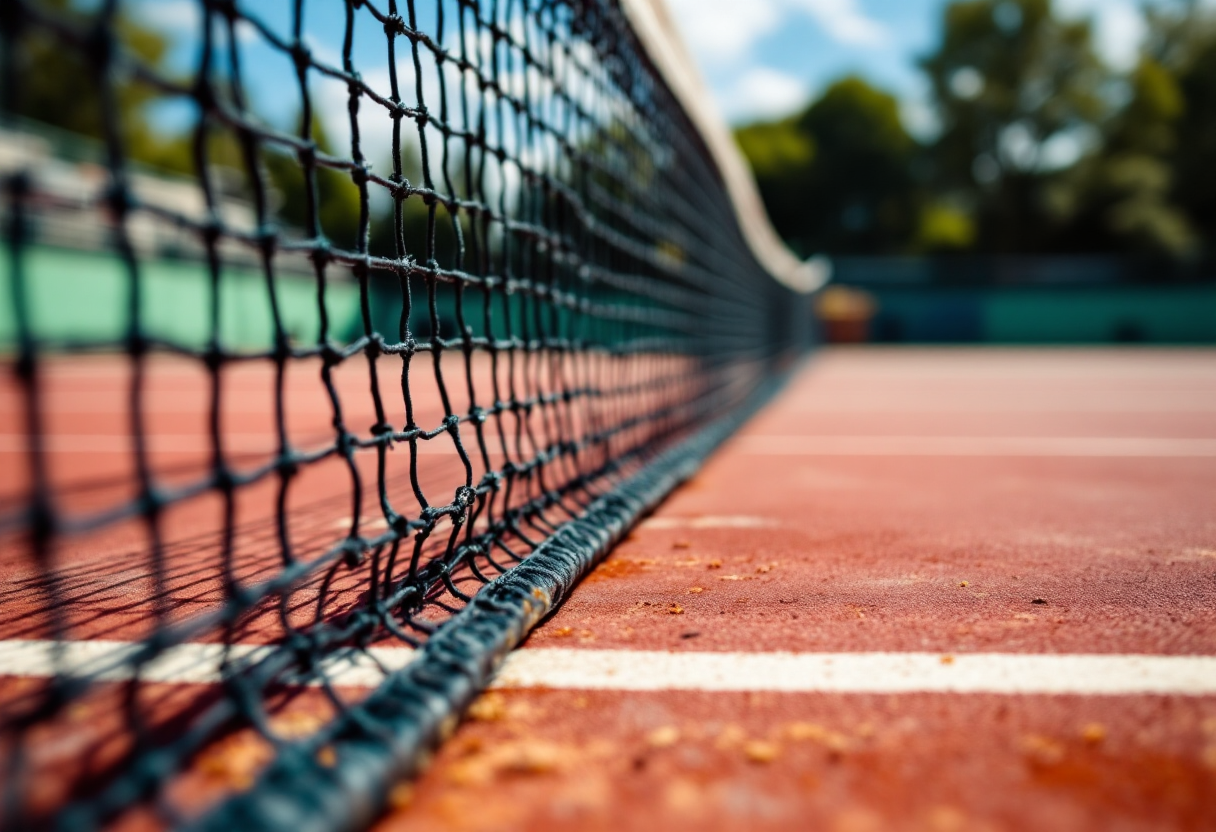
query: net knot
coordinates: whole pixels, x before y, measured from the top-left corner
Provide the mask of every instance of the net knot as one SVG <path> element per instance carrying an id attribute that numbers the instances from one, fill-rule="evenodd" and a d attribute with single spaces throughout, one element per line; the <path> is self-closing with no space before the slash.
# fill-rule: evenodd
<path id="1" fill-rule="evenodd" d="M 349 568 L 355 568 L 361 565 L 366 559 L 366 550 L 360 541 L 352 538 L 349 538 L 341 544 L 343 562 Z"/>
<path id="2" fill-rule="evenodd" d="M 384 352 L 384 346 L 382 337 L 377 333 L 372 333 L 368 338 L 366 345 L 364 347 L 364 353 L 370 359 L 376 359 Z"/>
<path id="3" fill-rule="evenodd" d="M 237 482 L 236 478 L 231 470 L 225 466 L 220 462 L 213 472 L 212 479 L 213 484 L 216 489 L 222 492 L 231 492 L 236 486 Z"/>
<path id="4" fill-rule="evenodd" d="M 384 22 L 384 31 L 390 38 L 406 34 L 406 24 L 403 18 L 399 15 L 393 14 L 385 17 Z"/>
<path id="5" fill-rule="evenodd" d="M 289 333 L 285 331 L 281 331 L 275 334 L 274 345 L 271 356 L 276 363 L 286 363 L 292 356 L 291 339 Z"/>
<path id="6" fill-rule="evenodd" d="M 206 349 L 200 356 L 201 361 L 208 371 L 213 373 L 219 370 L 223 366 L 225 359 L 224 353 L 218 346 L 213 344 Z"/>
<path id="7" fill-rule="evenodd" d="M 403 200 L 409 197 L 412 191 L 409 181 L 398 172 L 394 171 L 388 178 L 392 184 L 389 189 L 391 197 L 395 200 Z"/>
<path id="8" fill-rule="evenodd" d="M 313 263 L 319 267 L 324 267 L 330 263 L 333 259 L 333 254 L 331 246 L 328 240 L 323 236 L 318 236 L 310 251 L 309 256 Z"/>
<path id="9" fill-rule="evenodd" d="M 195 80 L 193 92 L 193 96 L 201 111 L 209 112 L 214 109 L 217 103 L 217 97 L 214 88 L 211 83 L 210 78 L 201 73 Z"/>
<path id="10" fill-rule="evenodd" d="M 26 197 L 32 189 L 32 183 L 29 171 L 23 170 L 15 172 L 6 179 L 7 190 L 13 199 L 20 199 Z"/>
<path id="11" fill-rule="evenodd" d="M 233 21 L 237 20 L 240 16 L 236 6 L 235 0 L 205 0 L 205 5 L 228 20 Z"/>
<path id="12" fill-rule="evenodd" d="M 320 347 L 320 356 L 324 365 L 330 368 L 338 366 L 344 360 L 341 352 L 330 343 L 326 342 Z"/>
<path id="13" fill-rule="evenodd" d="M 477 493 L 475 489 L 467 485 L 462 485 L 457 488 L 455 492 L 455 505 L 466 511 L 475 503 L 477 497 Z"/>
<path id="14" fill-rule="evenodd" d="M 138 358 L 147 354 L 150 350 L 150 345 L 145 335 L 139 331 L 135 331 L 130 333 L 126 340 L 126 351 L 132 358 Z"/>
<path id="15" fill-rule="evenodd" d="M 312 64 L 311 51 L 303 41 L 297 41 L 292 45 L 291 52 L 293 61 L 299 71 L 303 72 Z"/>
<path id="16" fill-rule="evenodd" d="M 154 487 L 149 484 L 144 490 L 139 499 L 139 512 L 146 517 L 152 517 L 160 514 L 164 509 L 168 502 L 167 496 L 162 494 Z"/>
<path id="17" fill-rule="evenodd" d="M 199 232 L 204 242 L 209 248 L 215 246 L 219 241 L 223 234 L 223 227 L 221 222 L 215 214 L 211 214 L 199 227 Z"/>
<path id="18" fill-rule="evenodd" d="M 294 632 L 287 637 L 284 643 L 284 648 L 294 654 L 295 660 L 303 671 L 312 671 L 319 652 L 317 645 L 307 636 L 299 632 Z"/>
<path id="19" fill-rule="evenodd" d="M 135 206 L 136 202 L 131 193 L 120 180 L 116 179 L 108 190 L 105 202 L 113 213 L 115 219 L 121 221 L 130 210 Z"/>
<path id="20" fill-rule="evenodd" d="M 37 365 L 36 355 L 31 349 L 22 349 L 11 366 L 12 373 L 18 380 L 28 383 L 34 381 L 37 371 Z"/>
<path id="21" fill-rule="evenodd" d="M 265 258 L 272 258 L 277 248 L 277 229 L 272 223 L 267 223 L 260 226 L 256 232 L 256 241 L 259 249 Z"/>

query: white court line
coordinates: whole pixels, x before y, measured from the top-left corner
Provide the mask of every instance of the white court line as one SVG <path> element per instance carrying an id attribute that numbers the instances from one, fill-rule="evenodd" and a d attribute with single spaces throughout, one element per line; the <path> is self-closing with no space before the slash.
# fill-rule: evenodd
<path id="1" fill-rule="evenodd" d="M 1109 437 L 995 437 L 857 435 L 752 435 L 740 437 L 737 447 L 744 453 L 756 455 L 829 456 L 921 456 L 1068 457 L 1201 458 L 1216 457 L 1216 439 L 1204 438 Z"/>
<path id="2" fill-rule="evenodd" d="M 49 434 L 43 437 L 43 448 L 52 454 L 132 454 L 134 445 L 130 435 Z M 148 433 L 145 437 L 145 445 L 152 453 L 208 453 L 211 449 L 211 437 L 206 434 L 164 434 Z M 221 438 L 223 449 L 229 453 L 274 455 L 278 450 L 277 438 L 268 433 L 224 433 Z M 0 454 L 23 454 L 29 451 L 29 437 L 21 434 L 0 434 Z M 335 441 L 333 435 L 314 434 L 291 438 L 294 449 L 305 451 L 329 446 Z M 419 453 L 452 453 L 451 439 L 445 436 L 441 441 L 429 440 L 419 442 Z"/>
<path id="3" fill-rule="evenodd" d="M 940 654 L 914 653 L 681 653 L 603 650 L 537 649 L 514 652 L 494 683 L 500 687 L 536 687 L 626 690 L 770 691 L 775 692 L 1061 694 L 1104 695 L 1154 694 L 1195 696 L 1216 694 L 1216 656 L 965 654 L 945 658 Z"/>
<path id="4" fill-rule="evenodd" d="M 35 640 L 0 640 L 0 675 L 45 678 L 55 675 L 57 667 L 74 674 L 97 673 L 99 679 L 106 681 L 126 681 L 134 675 L 124 661 L 139 646 L 135 643 L 103 640 L 54 642 Z M 140 679 L 151 682 L 213 684 L 224 680 L 221 665 L 225 652 L 222 644 L 187 643 L 171 647 L 140 669 Z M 374 687 L 385 677 L 380 665 L 387 671 L 399 670 L 415 658 L 415 651 L 404 648 L 371 648 L 365 651 L 352 651 L 332 657 L 322 664 L 336 683 L 354 687 Z M 238 645 L 231 646 L 227 654 L 229 663 L 238 665 L 256 661 L 273 649 L 264 645 Z"/>
<path id="5" fill-rule="evenodd" d="M 640 524 L 641 528 L 650 529 L 719 529 L 723 528 L 742 529 L 774 528 L 780 526 L 779 522 L 768 518 L 742 515 L 720 515 L 722 516 L 677 517 L 661 516 L 648 518 Z"/>
<path id="6" fill-rule="evenodd" d="M 717 692 L 763 691 L 793 693 L 899 693 L 1125 695 L 1216 696 L 1216 656 L 1104 655 L 958 654 L 948 658 L 932 653 L 765 653 L 547 649 L 520 650 L 509 655 L 492 686 L 496 687 L 636 691 L 683 690 Z M 221 645 L 188 644 L 175 647 L 143 670 L 142 679 L 170 683 L 214 683 L 220 681 Z M 370 656 L 357 653 L 331 660 L 327 669 L 334 685 L 370 688 L 384 677 L 377 660 L 389 671 L 402 668 L 415 658 L 415 651 L 403 648 L 371 648 Z M 0 641 L 0 676 L 48 677 L 54 673 L 51 641 Z M 64 665 L 80 670 L 119 657 L 134 646 L 124 642 L 63 642 Z M 265 647 L 237 646 L 234 656 L 254 659 Z M 112 682 L 130 678 L 130 671 L 120 668 L 102 676 Z"/>

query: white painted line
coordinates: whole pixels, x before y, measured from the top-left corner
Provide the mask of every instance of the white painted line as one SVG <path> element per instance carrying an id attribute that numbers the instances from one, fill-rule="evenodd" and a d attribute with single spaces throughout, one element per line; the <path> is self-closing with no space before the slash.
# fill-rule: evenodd
<path id="1" fill-rule="evenodd" d="M 1004 395 L 972 395 L 964 397 L 950 397 L 938 394 L 876 395 L 834 394 L 818 394 L 805 400 L 791 399 L 782 404 L 801 414 L 881 414 L 896 417 L 910 413 L 940 416 L 973 415 L 981 414 L 999 417 L 1014 414 L 1073 415 L 1084 416 L 1126 414 L 1166 414 L 1172 416 L 1189 416 L 1216 413 L 1216 396 L 1197 398 L 1167 397 L 1154 392 L 1152 399 L 1121 397 L 1080 396 L 1066 400 L 1061 397 L 1040 400 Z"/>
<path id="2" fill-rule="evenodd" d="M 764 517 L 732 515 L 714 516 L 709 515 L 694 517 L 679 517 L 661 516 L 648 518 L 640 524 L 642 528 L 651 529 L 717 529 L 728 528 L 741 529 L 774 528 L 781 525 L 778 521 Z"/>
<path id="3" fill-rule="evenodd" d="M 536 649 L 513 652 L 494 683 L 496 687 L 517 688 L 533 687 L 646 691 L 667 690 L 865 693 L 954 693 L 1110 695 L 1153 694 L 1194 696 L 1216 694 L 1216 656 L 962 654 L 950 657 L 921 653 L 683 653 L 605 650 Z"/>
<path id="4" fill-rule="evenodd" d="M 45 678 L 56 675 L 57 671 L 79 675 L 95 673 L 104 681 L 126 681 L 134 675 L 125 662 L 138 645 L 130 642 L 106 641 L 67 641 L 63 642 L 9 640 L 0 642 L 0 675 Z M 225 675 L 221 667 L 225 654 L 223 644 L 188 643 L 171 647 L 140 669 L 139 677 L 148 682 L 211 684 L 221 682 Z M 321 664 L 328 676 L 336 684 L 354 687 L 375 687 L 389 672 L 402 668 L 416 657 L 413 650 L 402 648 L 371 648 L 365 651 L 347 651 L 328 658 Z M 237 644 L 229 648 L 227 655 L 230 664 L 243 665 L 264 657 L 272 649 L 266 646 Z"/>
<path id="5" fill-rule="evenodd" d="M 555 649 L 518 650 L 508 657 L 492 686 L 499 688 L 531 688 L 642 691 L 684 690 L 718 692 L 768 691 L 794 693 L 900 693 L 1126 695 L 1216 696 L 1216 656 L 976 654 L 880 653 L 736 653 Z M 135 646 L 124 642 L 60 642 L 59 665 L 54 658 L 55 643 L 46 641 L 0 641 L 0 676 L 50 677 L 58 666 L 78 673 L 110 666 L 102 678 L 116 682 L 131 678 L 130 670 L 115 663 Z M 155 682 L 212 684 L 221 680 L 222 646 L 211 644 L 178 645 L 142 669 L 141 678 Z M 339 686 L 374 687 L 386 673 L 404 667 L 417 656 L 407 648 L 372 648 L 364 653 L 353 652 L 326 660 L 325 669 L 331 682 Z M 230 654 L 237 661 L 256 659 L 266 647 L 237 645 Z"/>
<path id="6" fill-rule="evenodd" d="M 858 435 L 753 435 L 740 437 L 737 446 L 742 452 L 755 455 L 823 456 L 919 456 L 1012 457 L 1203 458 L 1216 457 L 1216 439 L 1200 438 L 1108 437 L 989 437 Z"/>
<path id="7" fill-rule="evenodd" d="M 49 434 L 43 438 L 43 446 L 48 452 L 58 454 L 132 454 L 135 446 L 129 434 L 96 435 L 78 434 Z M 145 447 L 154 454 L 199 454 L 210 453 L 211 437 L 205 434 L 162 434 L 150 433 L 145 436 Z M 278 449 L 277 438 L 271 434 L 224 433 L 221 440 L 223 450 L 229 453 L 274 455 Z M 0 454 L 23 454 L 28 452 L 30 439 L 24 434 L 0 434 Z M 309 436 L 288 437 L 297 450 L 316 449 L 334 443 L 334 436 L 314 434 Z M 445 436 L 441 439 L 421 441 L 418 446 L 421 453 L 452 453 L 451 440 Z"/>

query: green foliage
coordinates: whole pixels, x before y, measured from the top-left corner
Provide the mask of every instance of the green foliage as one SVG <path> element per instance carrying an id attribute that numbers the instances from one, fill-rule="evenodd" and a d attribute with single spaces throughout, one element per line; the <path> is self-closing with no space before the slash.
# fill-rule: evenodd
<path id="1" fill-rule="evenodd" d="M 751 125 L 737 130 L 735 139 L 752 166 L 775 228 L 798 253 L 869 251 L 897 252 L 906 247 L 917 225 L 916 196 L 909 167 L 917 148 L 901 124 L 896 98 L 853 76 L 834 83 L 821 97 L 798 116 L 772 123 Z"/>
<path id="2" fill-rule="evenodd" d="M 1049 0 L 965 0 L 945 7 L 941 44 L 923 63 L 943 130 L 932 151 L 933 187 L 971 204 L 977 220 L 980 246 L 988 251 L 1013 252 L 1041 249 L 1049 245 L 1058 224 L 1044 206 L 1044 186 L 1051 180 L 1050 159 L 1045 153 L 1052 141 L 1078 140 L 1085 130 L 1100 124 L 1108 109 L 1101 92 L 1108 76 L 1092 48 L 1089 21 L 1063 21 L 1054 14 Z"/>
<path id="3" fill-rule="evenodd" d="M 941 202 L 932 202 L 925 205 L 920 213 L 914 248 L 919 252 L 931 254 L 965 251 L 971 248 L 976 241 L 977 231 L 975 224 L 970 215 L 956 207 Z"/>
<path id="4" fill-rule="evenodd" d="M 818 234 L 811 238 L 813 249 L 875 253 L 896 252 L 904 248 L 917 223 L 917 196 L 911 170 L 916 147 L 900 120 L 898 100 L 855 76 L 834 83 L 798 120 L 800 129 L 814 138 L 818 153 L 817 164 L 811 168 L 810 193 L 824 195 L 816 201 Z"/>
<path id="5" fill-rule="evenodd" d="M 103 139 L 103 108 L 107 103 L 102 96 L 101 79 L 94 67 L 85 62 L 78 50 L 61 49 L 57 38 L 40 28 L 25 33 L 13 56 L 21 82 L 13 104 L 16 115 L 90 138 Z M 122 139 L 127 143 L 134 158 L 157 141 L 147 119 L 147 107 L 158 95 L 147 85 L 125 82 L 112 85 L 113 102 Z M 140 24 L 127 13 L 120 12 L 114 34 L 116 43 L 139 62 L 151 67 L 160 67 L 170 44 L 167 37 Z M 40 0 L 46 10 L 82 31 L 96 25 L 96 12 L 84 12 L 74 0 Z"/>
<path id="6" fill-rule="evenodd" d="M 792 169 L 809 167 L 815 156 L 815 146 L 812 137 L 801 131 L 795 120 L 788 119 L 771 123 L 759 123 L 739 128 L 735 133 L 736 140 L 752 167 L 753 171 L 758 178 L 767 179 L 777 178 Z"/>
<path id="7" fill-rule="evenodd" d="M 740 127 L 735 138 L 752 166 L 775 228 L 798 253 L 941 252 L 975 250 L 998 253 L 1143 252 L 1184 256 L 1216 251 L 1216 17 L 1192 0 L 1155 3 L 1142 9 L 1150 26 L 1140 62 L 1123 76 L 1103 64 L 1093 50 L 1090 21 L 1059 17 L 1051 0 L 956 0 L 943 9 L 939 46 L 920 62 L 930 86 L 941 131 L 928 146 L 919 147 L 901 127 L 895 99 L 855 77 L 839 81 L 795 117 Z M 1058 153 L 1071 146 L 1073 159 Z"/>
<path id="8" fill-rule="evenodd" d="M 1059 16 L 1051 0 L 953 0 L 941 11 L 939 44 L 921 61 L 942 130 L 927 146 L 918 145 L 902 126 L 896 98 L 857 77 L 842 78 L 795 116 L 739 127 L 735 139 L 752 166 L 773 225 L 797 253 L 1020 252 L 1152 252 L 1183 256 L 1216 252 L 1216 16 L 1194 0 L 1163 0 L 1143 6 L 1149 29 L 1140 62 L 1124 75 L 1104 66 L 1092 49 L 1090 22 Z M 22 80 L 16 114 L 93 140 L 104 138 L 100 78 L 76 51 L 59 49 L 55 37 L 32 29 L 13 52 Z M 316 166 L 312 180 L 317 225 L 309 218 L 310 190 L 297 152 L 262 141 L 257 160 L 272 192 L 271 207 L 289 234 L 321 233 L 338 247 L 358 248 L 359 192 L 345 171 Z M 109 89 L 128 157 L 161 170 L 196 176 L 194 131 L 168 136 L 156 130 L 150 114 L 161 93 L 126 73 L 117 73 Z M 369 249 L 378 256 L 408 255 L 454 268 L 460 255 L 455 225 L 445 209 L 412 195 L 395 211 L 381 204 L 371 217 Z M 597 155 L 612 174 L 593 171 L 587 183 L 601 198 L 625 199 L 632 182 L 649 182 L 652 157 L 630 132 L 611 127 L 589 142 L 586 151 Z M 247 161 L 231 128 L 209 124 L 203 153 L 213 181 L 228 198 L 251 199 Z M 162 74 L 170 38 L 120 10 L 114 39 L 125 55 Z M 97 24 L 98 5 L 90 0 L 39 0 L 46 9 L 86 33 Z M 319 120 L 306 132 L 322 153 L 334 152 Z M 1080 157 L 1063 166 L 1050 151 L 1072 141 Z M 489 240 L 475 253 L 471 229 L 465 225 L 466 258 L 488 255 Z M 525 268 L 520 252 L 512 251 L 503 267 Z M 406 177 L 416 182 L 418 161 L 410 158 Z M 664 256 L 685 256 L 670 243 Z"/>
<path id="9" fill-rule="evenodd" d="M 1178 68 L 1178 83 L 1186 106 L 1177 123 L 1177 143 L 1170 157 L 1174 170 L 1173 197 L 1204 236 L 1210 251 L 1216 247 L 1216 26 L 1200 27 L 1194 34 L 1195 46 L 1189 59 Z"/>
<path id="10" fill-rule="evenodd" d="M 736 141 L 752 168 L 771 220 L 780 234 L 794 245 L 803 245 L 795 241 L 808 231 L 805 215 L 809 204 L 810 171 L 816 156 L 814 139 L 802 130 L 794 119 L 787 119 L 770 123 L 759 123 L 739 128 L 735 134 Z"/>
<path id="11" fill-rule="evenodd" d="M 281 221 L 292 227 L 312 233 L 309 205 L 314 206 L 318 226 L 316 230 L 336 246 L 348 250 L 356 249 L 360 213 L 359 190 L 347 172 L 313 164 L 312 193 L 303 162 L 299 155 L 278 146 L 263 145 L 262 161 L 278 194 L 278 214 Z M 333 150 L 322 124 L 314 117 L 308 134 L 317 151 L 332 156 Z"/>
<path id="12" fill-rule="evenodd" d="M 1066 236 L 1077 247 L 1183 255 L 1192 251 L 1196 241 L 1187 216 L 1169 202 L 1175 175 L 1168 157 L 1176 144 L 1177 122 L 1185 103 L 1174 75 L 1154 60 L 1146 56 L 1129 77 L 1130 101 L 1106 126 L 1103 151 L 1086 160 L 1061 180 L 1064 188 L 1070 188 L 1076 193 L 1064 197 L 1072 202 Z"/>

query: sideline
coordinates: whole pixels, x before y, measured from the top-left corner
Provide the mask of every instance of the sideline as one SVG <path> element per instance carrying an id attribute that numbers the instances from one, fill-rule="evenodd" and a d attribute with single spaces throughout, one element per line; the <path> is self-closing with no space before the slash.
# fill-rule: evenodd
<path id="1" fill-rule="evenodd" d="M 511 652 L 491 685 L 495 688 L 538 688 L 583 690 L 830 693 L 927 693 L 1037 695 L 1148 695 L 1201 696 L 1216 695 L 1216 656 L 1190 656 L 1073 654 L 1057 655 L 986 653 L 948 655 L 933 653 L 782 653 L 680 652 L 538 648 Z M 138 644 L 112 641 L 64 642 L 0 640 L 0 676 L 53 677 L 58 650 L 60 666 L 78 673 L 96 673 L 100 681 L 126 681 L 133 673 L 123 661 Z M 143 668 L 141 678 L 149 682 L 211 684 L 222 681 L 222 644 L 191 644 L 173 646 Z M 332 685 L 375 688 L 387 674 L 406 667 L 417 655 L 412 649 L 388 647 L 351 652 L 327 659 L 323 668 Z M 268 647 L 238 644 L 229 651 L 230 662 L 255 661 Z"/>

